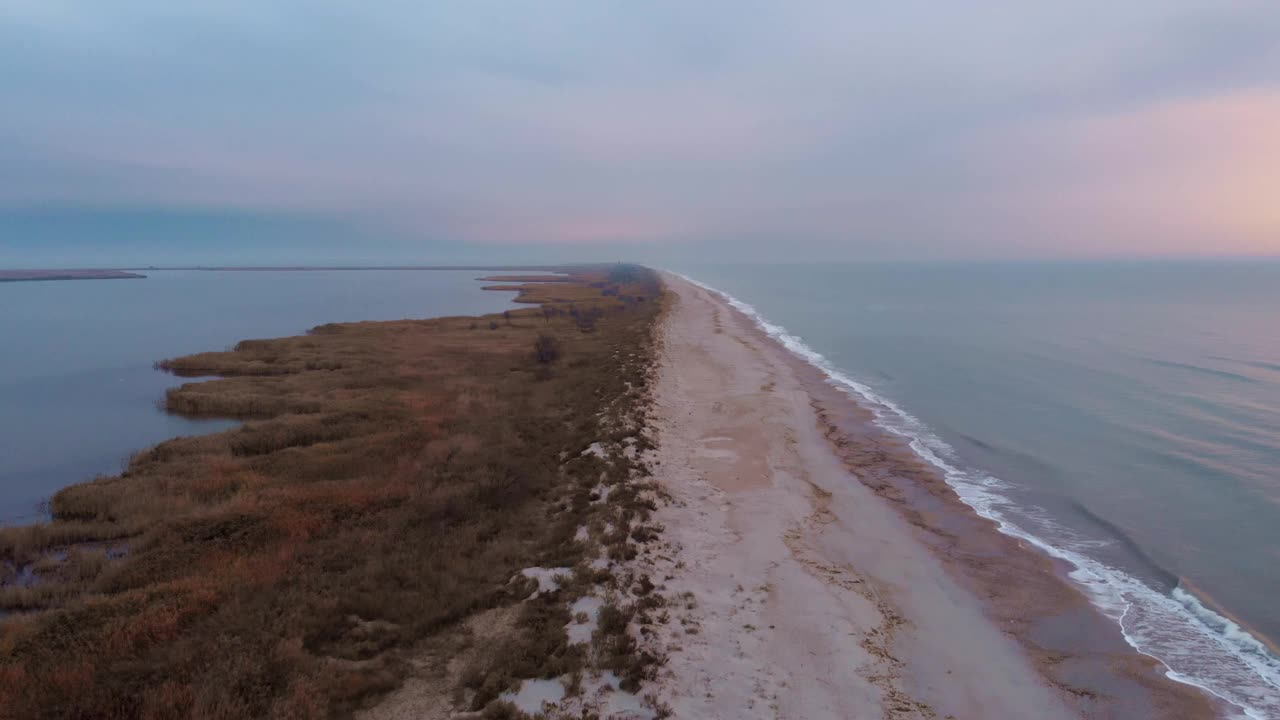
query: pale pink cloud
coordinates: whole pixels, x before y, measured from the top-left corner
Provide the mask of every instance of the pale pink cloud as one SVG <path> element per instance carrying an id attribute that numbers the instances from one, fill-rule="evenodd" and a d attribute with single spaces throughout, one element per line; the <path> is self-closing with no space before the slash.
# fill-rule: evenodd
<path id="1" fill-rule="evenodd" d="M 1118 255 L 1173 254 L 1203 255 L 1280 254 L 1280 132 L 1280 90 L 1262 89 L 1173 100 L 1136 108 L 1023 126 L 982 143 L 976 153 L 991 159 L 983 191 L 959 192 L 942 210 L 955 224 L 1023 233 L 1025 247 L 1046 246 L 1062 255 Z"/>

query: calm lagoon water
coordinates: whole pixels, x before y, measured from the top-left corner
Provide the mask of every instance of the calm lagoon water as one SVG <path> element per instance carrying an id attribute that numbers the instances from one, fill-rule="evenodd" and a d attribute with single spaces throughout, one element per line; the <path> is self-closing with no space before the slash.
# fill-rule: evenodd
<path id="1" fill-rule="evenodd" d="M 1072 576 L 1103 611 L 1121 623 L 1132 644 L 1164 660 L 1178 677 L 1232 700 L 1248 717 L 1280 718 L 1280 660 L 1258 640 L 1280 637 L 1280 262 L 1188 264 L 874 266 L 870 265 L 692 266 L 673 268 L 748 304 L 836 377 L 832 380 L 875 409 L 883 425 L 912 439 L 918 452 L 937 462 L 968 503 L 1022 537 L 1077 567 Z"/>
<path id="2" fill-rule="evenodd" d="M 118 473 L 129 453 L 171 437 L 209 432 L 233 425 L 221 420 L 193 421 L 164 413 L 156 407 L 165 390 L 185 381 L 151 369 L 154 360 L 229 347 L 243 339 L 295 335 L 327 322 L 413 318 L 490 313 L 511 307 L 511 293 L 483 291 L 475 278 L 486 273 L 474 271 L 265 271 L 227 272 L 197 271 L 149 271 L 147 279 L 0 283 L 0 485 L 0 524 L 40 519 L 40 504 L 59 488 L 100 475 Z"/>

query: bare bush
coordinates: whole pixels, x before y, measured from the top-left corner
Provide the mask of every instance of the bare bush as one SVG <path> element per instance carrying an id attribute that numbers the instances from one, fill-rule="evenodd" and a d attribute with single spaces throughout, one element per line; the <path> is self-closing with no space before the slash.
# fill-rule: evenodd
<path id="1" fill-rule="evenodd" d="M 534 345 L 535 359 L 542 364 L 550 364 L 558 360 L 561 356 L 561 350 L 559 341 L 555 337 L 545 334 L 539 334 L 535 341 Z"/>

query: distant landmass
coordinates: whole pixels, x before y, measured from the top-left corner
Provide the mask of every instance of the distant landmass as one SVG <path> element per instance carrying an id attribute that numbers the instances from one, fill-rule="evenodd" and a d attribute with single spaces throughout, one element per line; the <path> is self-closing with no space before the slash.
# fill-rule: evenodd
<path id="1" fill-rule="evenodd" d="M 147 277 L 141 274 L 117 270 L 96 270 L 90 269 L 68 270 L 63 269 L 55 270 L 6 270 L 0 269 L 0 282 L 37 281 L 114 279 L 139 279 Z"/>
<path id="2" fill-rule="evenodd" d="M 543 265 L 337 265 L 335 266 L 174 266 L 131 268 L 141 270 L 167 270 L 230 272 L 245 272 L 262 271 L 266 272 L 341 271 L 374 271 L 401 270 L 416 271 L 433 270 L 508 271 L 525 270 L 562 272 L 567 266 L 555 265 L 551 266 Z"/>

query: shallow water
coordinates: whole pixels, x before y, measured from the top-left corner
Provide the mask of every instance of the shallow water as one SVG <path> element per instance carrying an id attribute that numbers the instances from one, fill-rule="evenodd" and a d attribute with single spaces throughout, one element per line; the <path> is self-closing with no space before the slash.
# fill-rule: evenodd
<path id="1" fill-rule="evenodd" d="M 0 511 L 0 524 L 41 518 L 40 504 L 59 488 L 100 475 L 118 473 L 130 453 L 174 436 L 211 432 L 233 424 L 222 420 L 195 421 L 169 415 L 156 408 L 166 389 L 185 381 L 151 369 L 157 359 L 231 347 L 241 339 L 296 335 L 322 323 L 490 313 L 512 307 L 512 293 L 482 291 L 478 271 L 336 271 L 276 272 L 150 271 L 147 279 L 0 283 Z"/>
<path id="2" fill-rule="evenodd" d="M 916 451 L 940 466 L 965 500 L 1005 528 L 1076 566 L 1072 576 L 1140 649 L 1164 660 L 1178 677 L 1230 700 L 1253 717 L 1280 717 L 1280 660 L 1257 640 L 1280 633 L 1280 440 L 1280 262 L 1249 263 L 893 266 L 889 265 L 693 266 L 673 268 L 747 303 L 798 351 L 827 368 L 834 382 L 872 407 L 883 425 L 910 438 Z M 1252 636 L 1226 617 L 1230 614 L 1254 630 Z"/>

